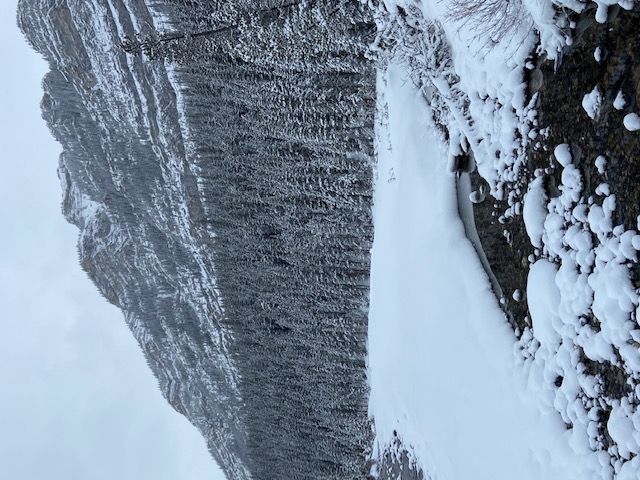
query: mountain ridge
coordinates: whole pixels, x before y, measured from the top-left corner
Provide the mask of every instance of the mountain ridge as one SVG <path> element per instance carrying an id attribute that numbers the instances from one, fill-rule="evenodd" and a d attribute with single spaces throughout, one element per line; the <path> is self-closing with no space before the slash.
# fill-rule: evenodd
<path id="1" fill-rule="evenodd" d="M 52 67 L 44 80 L 43 116 L 63 148 L 59 161 L 63 215 L 80 229 L 78 247 L 80 263 L 106 299 L 121 308 L 168 402 L 201 431 L 213 456 L 229 479 L 268 478 L 362 478 L 367 475 L 369 434 L 365 359 L 371 219 L 372 145 L 375 74 L 363 54 L 373 27 L 358 2 L 341 1 L 337 7 L 292 5 L 260 10 L 255 23 L 235 32 L 232 46 L 187 45 L 199 52 L 174 64 L 126 54 L 119 46 L 123 39 L 164 28 L 198 29 L 202 18 L 194 14 L 195 3 L 100 0 L 21 0 L 17 21 L 32 45 Z M 284 21 L 303 25 L 324 15 L 329 34 L 312 32 L 330 40 L 315 49 L 317 56 L 297 58 L 298 72 L 285 67 L 268 74 L 273 65 L 287 65 L 286 48 L 271 59 L 251 58 L 247 43 L 264 41 L 252 29 L 281 35 L 269 25 Z M 237 9 L 252 19 L 250 5 L 239 0 Z M 215 10 L 217 2 L 200 2 Z"/>
<path id="2" fill-rule="evenodd" d="M 51 66 L 51 71 L 44 79 L 43 115 L 56 138 L 65 147 L 59 162 L 59 175 L 63 188 L 63 212 L 66 218 L 81 229 L 78 246 L 81 265 L 106 299 L 125 310 L 125 319 L 144 351 L 148 362 L 158 379 L 161 391 L 174 408 L 189 418 L 209 440 L 209 449 L 231 478 L 249 478 L 241 464 L 239 448 L 228 446 L 241 437 L 239 427 L 237 418 L 229 413 L 239 403 L 231 361 L 224 351 L 225 331 L 218 326 L 209 340 L 211 351 L 219 370 L 207 387 L 226 399 L 224 407 L 212 394 L 207 397 L 211 405 L 193 399 L 199 392 L 189 392 L 180 380 L 185 374 L 180 372 L 180 353 L 189 349 L 189 343 L 166 335 L 170 330 L 161 324 L 154 333 L 135 311 L 139 296 L 153 296 L 157 287 L 150 282 L 143 286 L 137 270 L 152 272 L 164 287 L 162 302 L 173 304 L 172 310 L 195 308 L 182 298 L 174 279 L 180 274 L 178 265 L 149 256 L 145 251 L 166 243 L 175 247 L 184 236 L 201 237 L 209 234 L 193 228 L 179 230 L 171 201 L 189 202 L 188 208 L 198 214 L 197 194 L 186 195 L 178 190 L 195 182 L 179 182 L 168 195 L 138 188 L 141 183 L 165 182 L 172 175 L 187 177 L 191 175 L 185 162 L 180 130 L 175 109 L 175 97 L 162 63 L 143 65 L 140 60 L 134 63 L 117 49 L 116 21 L 93 24 L 96 14 L 92 2 L 38 2 L 22 1 L 19 5 L 19 24 L 36 50 L 43 54 Z M 173 159 L 173 164 L 164 171 L 156 164 L 156 153 L 147 133 L 138 126 L 146 124 L 150 132 L 163 130 L 172 141 L 172 149 L 160 152 L 161 157 Z M 153 86 L 152 81 L 160 83 L 168 100 L 157 118 L 149 98 L 139 97 L 132 90 L 146 86 L 148 95 Z M 91 57 L 83 47 L 86 38 L 107 36 L 112 43 L 112 51 Z M 116 82 L 93 73 L 99 69 L 138 79 Z M 215 298 L 205 298 L 207 308 L 219 312 L 220 308 Z M 121 3 L 119 8 L 103 9 L 102 14 L 122 13 Z M 140 169 L 133 178 L 126 172 L 138 163 Z M 160 212 L 160 218 L 150 222 L 148 212 Z M 194 290 L 203 289 L 204 279 L 200 278 L 200 286 L 194 281 Z M 169 226 L 169 235 L 159 229 L 162 223 Z M 186 313 L 186 318 L 197 317 L 195 313 Z M 139 103 L 130 111 L 132 101 Z M 118 115 L 127 121 L 117 122 Z"/>

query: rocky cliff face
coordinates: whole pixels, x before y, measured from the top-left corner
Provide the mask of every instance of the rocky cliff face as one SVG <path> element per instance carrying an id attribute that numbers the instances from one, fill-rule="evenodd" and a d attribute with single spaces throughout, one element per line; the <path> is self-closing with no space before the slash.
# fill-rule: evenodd
<path id="1" fill-rule="evenodd" d="M 123 33 L 133 34 L 136 24 L 153 21 L 143 2 L 21 1 L 18 21 L 33 45 L 50 63 L 51 71 L 44 80 L 43 115 L 65 152 L 60 156 L 59 173 L 64 192 L 63 211 L 68 220 L 80 228 L 79 261 L 107 299 L 124 310 L 125 317 L 159 381 L 160 390 L 175 409 L 186 415 L 203 432 L 217 461 L 223 465 L 230 478 L 247 478 L 244 428 L 239 412 L 238 374 L 228 353 L 229 332 L 220 322 L 221 314 L 209 246 L 212 235 L 196 222 L 203 213 L 193 175 L 186 160 L 175 95 L 162 62 L 150 63 L 126 55 L 116 47 Z M 198 330 L 197 345 L 188 329 Z"/>
<path id="2" fill-rule="evenodd" d="M 51 70 L 44 80 L 43 116 L 64 150 L 59 161 L 64 216 L 80 229 L 79 261 L 107 300 L 120 307 L 169 403 L 198 427 L 228 478 L 355 478 L 363 474 L 366 439 L 366 384 L 364 375 L 368 262 L 371 235 L 370 204 L 370 165 L 374 75 L 370 67 L 350 68 L 339 42 L 328 47 L 336 51 L 321 61 L 335 70 L 307 76 L 302 71 L 271 76 L 253 96 L 232 89 L 250 76 L 252 85 L 274 68 L 251 56 L 247 42 L 265 38 L 239 33 L 233 41 L 242 46 L 221 74 L 201 70 L 219 64 L 221 45 L 212 45 L 179 66 L 125 53 L 119 46 L 123 39 L 153 29 L 183 24 L 190 12 L 228 8 L 215 2 L 144 2 L 140 0 L 20 0 L 18 22 L 31 43 L 50 63 Z M 316 118 L 317 128 L 279 126 L 264 113 L 288 106 L 263 104 L 265 97 L 274 102 L 286 94 L 316 111 L 347 103 L 346 111 Z M 305 21 L 302 10 L 291 11 L 291 5 L 260 7 L 252 28 L 268 32 L 270 22 Z M 365 20 L 343 32 L 352 39 L 371 32 Z M 357 2 L 337 2 L 342 6 L 325 14 L 339 21 L 340 8 L 356 8 Z M 219 102 L 213 107 L 192 92 L 199 89 Z M 197 138 L 218 138 L 223 144 L 211 145 Z M 259 201 L 241 196 L 260 189 Z M 306 87 L 324 98 L 304 98 Z M 330 102 L 330 95 L 345 95 L 343 102 Z M 277 170 L 284 161 L 298 169 Z M 364 111 L 352 112 L 356 105 L 368 105 Z M 342 186 L 355 194 L 341 195 Z M 243 160 L 230 168 L 231 158 Z M 279 196 L 275 206 L 266 201 Z M 335 118 L 346 119 L 337 128 Z"/>

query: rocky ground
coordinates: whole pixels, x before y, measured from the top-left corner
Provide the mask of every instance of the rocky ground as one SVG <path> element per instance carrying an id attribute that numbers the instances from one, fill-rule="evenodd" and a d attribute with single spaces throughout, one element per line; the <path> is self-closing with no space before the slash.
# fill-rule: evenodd
<path id="1" fill-rule="evenodd" d="M 612 225 L 623 225 L 625 230 L 637 230 L 640 211 L 640 135 L 623 127 L 624 116 L 637 110 L 637 96 L 640 85 L 640 38 L 637 34 L 640 27 L 640 12 L 612 11 L 605 25 L 593 22 L 593 12 L 587 12 L 575 21 L 587 27 L 557 65 L 548 61 L 541 65 L 543 81 L 539 89 L 537 105 L 538 132 L 543 132 L 527 151 L 527 167 L 513 187 L 524 193 L 536 169 L 545 169 L 545 188 L 550 198 L 559 196 L 562 169 L 552 154 L 555 146 L 565 143 L 569 146 L 574 164 L 583 178 L 583 194 L 585 198 L 598 196 L 597 187 L 606 181 L 617 201 Z M 488 201 L 475 205 L 476 221 L 485 252 L 505 295 L 501 302 L 518 336 L 530 322 L 525 298 L 517 300 L 513 292 L 525 290 L 529 265 L 528 255 L 538 256 L 526 233 L 523 217 L 518 215 L 503 224 L 497 219 L 508 207 L 506 202 Z M 623 369 L 608 362 L 593 362 L 582 356 L 589 373 L 603 378 L 602 396 L 610 403 L 630 393 L 631 384 Z M 596 89 L 602 98 L 592 119 L 583 106 L 583 97 Z M 637 263 L 630 263 L 630 276 L 636 287 L 640 287 L 640 269 Z M 598 171 L 595 160 L 600 155 L 606 157 L 606 171 Z M 604 427 L 605 417 L 601 424 L 604 440 L 603 449 L 607 449 L 612 441 Z M 625 102 L 613 104 L 621 91 Z M 479 186 L 483 180 L 474 175 L 474 185 Z M 593 316 L 592 325 L 598 328 L 598 320 Z"/>
<path id="2" fill-rule="evenodd" d="M 546 188 L 552 198 L 559 195 L 561 169 L 551 155 L 555 146 L 564 143 L 570 146 L 574 162 L 583 177 L 583 192 L 585 197 L 595 196 L 597 186 L 604 181 L 608 183 L 612 194 L 616 195 L 616 215 L 613 225 L 622 224 L 627 229 L 637 229 L 637 220 L 640 210 L 640 135 L 623 128 L 623 117 L 637 108 L 637 94 L 640 87 L 640 38 L 637 34 L 640 27 L 640 12 L 620 12 L 606 24 L 591 24 L 557 65 L 548 61 L 542 64 L 543 81 L 539 91 L 538 106 L 538 131 L 545 131 L 546 135 L 531 145 L 527 155 L 527 166 L 517 184 L 510 187 L 525 192 L 536 168 L 547 169 Z M 500 216 L 508 207 L 506 202 L 488 198 L 485 202 L 474 205 L 477 228 L 486 254 L 505 295 L 501 302 L 518 336 L 528 324 L 526 298 L 517 301 L 512 292 L 525 291 L 529 265 L 528 256 L 535 253 L 526 231 L 522 214 L 500 223 Z M 609 395 L 619 397 L 627 388 L 624 376 L 614 366 L 593 365 L 605 376 Z M 582 105 L 583 96 L 597 87 L 602 93 L 602 103 L 595 118 L 590 119 Z M 612 105 L 619 91 L 624 91 L 627 104 L 620 111 Z M 600 154 L 607 158 L 606 172 L 600 175 L 594 161 Z M 640 270 L 636 264 L 630 271 L 636 286 L 640 286 Z M 593 12 L 586 12 L 582 23 L 592 23 Z M 471 177 L 476 188 L 484 182 L 477 174 Z M 600 52 L 600 61 L 596 60 L 596 49 Z"/>

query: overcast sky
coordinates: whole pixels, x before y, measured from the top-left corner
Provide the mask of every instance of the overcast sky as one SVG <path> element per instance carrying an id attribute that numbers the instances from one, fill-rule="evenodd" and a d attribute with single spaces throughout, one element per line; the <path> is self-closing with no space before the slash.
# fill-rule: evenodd
<path id="1" fill-rule="evenodd" d="M 27 46 L 15 24 L 16 0 L 0 0 L 0 226 L 0 450 L 0 479 L 20 480 L 216 480 L 224 478 L 208 454 L 203 440 L 196 430 L 163 399 L 135 341 L 126 327 L 120 311 L 106 303 L 78 265 L 76 250 L 77 229 L 66 223 L 60 213 L 61 189 L 55 172 L 60 148 L 51 137 L 39 113 L 40 81 L 46 70 L 45 63 Z"/>

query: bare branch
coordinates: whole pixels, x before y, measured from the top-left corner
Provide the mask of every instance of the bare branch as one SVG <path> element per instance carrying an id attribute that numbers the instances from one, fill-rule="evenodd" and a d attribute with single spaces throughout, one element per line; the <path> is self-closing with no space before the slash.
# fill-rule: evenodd
<path id="1" fill-rule="evenodd" d="M 469 27 L 476 33 L 475 38 L 485 38 L 497 43 L 505 38 L 512 37 L 525 22 L 528 17 L 521 0 L 450 0 L 450 8 L 447 14 L 448 19 Z"/>

